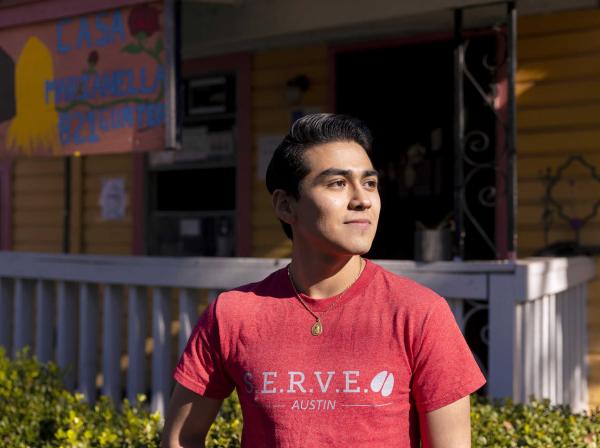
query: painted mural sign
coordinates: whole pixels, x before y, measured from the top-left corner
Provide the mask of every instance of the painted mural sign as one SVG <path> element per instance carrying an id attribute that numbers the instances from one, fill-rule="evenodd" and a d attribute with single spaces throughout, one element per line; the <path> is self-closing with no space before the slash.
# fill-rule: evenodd
<path id="1" fill-rule="evenodd" d="M 4 154 L 82 154 L 154 150 L 164 148 L 165 98 L 165 48 L 164 44 L 162 3 L 148 3 L 126 8 L 0 31 L 0 152 Z"/>

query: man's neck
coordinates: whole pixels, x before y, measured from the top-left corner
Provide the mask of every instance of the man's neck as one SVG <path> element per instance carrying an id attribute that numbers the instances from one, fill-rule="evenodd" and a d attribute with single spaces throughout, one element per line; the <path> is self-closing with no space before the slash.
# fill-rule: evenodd
<path id="1" fill-rule="evenodd" d="M 290 268 L 294 285 L 298 292 L 302 292 L 312 298 L 319 299 L 331 297 L 341 293 L 354 283 L 362 271 L 364 262 L 359 255 L 349 256 L 341 258 L 337 257 L 321 256 L 313 254 L 310 257 L 303 254 L 293 253 L 291 266 Z"/>

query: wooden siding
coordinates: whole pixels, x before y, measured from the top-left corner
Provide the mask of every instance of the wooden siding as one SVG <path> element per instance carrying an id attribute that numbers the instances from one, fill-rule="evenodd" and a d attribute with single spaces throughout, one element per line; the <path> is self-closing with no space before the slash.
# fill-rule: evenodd
<path id="1" fill-rule="evenodd" d="M 64 185 L 63 179 L 64 169 L 64 159 L 60 158 L 34 157 L 36 158 L 19 158 L 15 160 L 12 188 L 12 249 L 18 251 L 51 252 L 62 252 L 63 239 Z"/>
<path id="2" fill-rule="evenodd" d="M 71 253 L 130 255 L 132 251 L 132 240 L 131 191 L 133 164 L 131 154 L 71 157 L 70 221 L 69 249 Z M 17 251 L 62 252 L 63 248 L 64 185 L 65 159 L 58 157 L 36 157 L 15 159 L 12 187 L 13 202 L 12 215 L 12 248 Z M 99 199 L 103 178 L 124 177 L 126 186 L 127 204 L 125 218 L 121 221 L 106 221 L 102 219 Z"/>
<path id="3" fill-rule="evenodd" d="M 94 254 L 128 255 L 132 254 L 132 237 L 133 229 L 131 207 L 131 192 L 133 175 L 133 154 L 114 155 L 88 156 L 83 158 L 81 178 L 81 253 Z M 109 220 L 103 220 L 99 201 L 103 178 L 124 178 L 127 197 L 127 203 L 124 219 L 119 221 Z"/>
<path id="4" fill-rule="evenodd" d="M 553 173 L 571 156 L 580 155 L 600 172 L 600 27 L 600 10 L 585 10 L 538 16 L 524 17 L 519 20 L 517 89 L 518 119 L 518 215 L 519 257 L 528 256 L 549 242 L 574 239 L 574 233 L 566 223 L 555 216 L 547 239 L 544 238 L 542 217 L 544 213 L 543 199 L 545 190 L 543 178 L 547 172 Z M 600 196 L 600 182 L 591 179 L 588 171 L 576 163 L 565 172 L 565 181 L 558 185 L 554 195 L 570 216 L 583 217 L 592 210 L 593 204 Z M 596 280 L 589 287 L 588 315 L 589 347 L 589 395 L 591 408 L 600 405 L 600 280 Z M 589 245 L 600 245 L 600 216 L 596 216 L 581 232 L 581 243 Z"/>
<path id="5" fill-rule="evenodd" d="M 276 135 L 284 135 L 289 128 L 292 111 L 304 108 L 317 109 L 323 112 L 328 111 L 330 86 L 328 52 L 325 46 L 282 49 L 258 52 L 253 56 L 252 71 L 252 142 L 253 174 L 257 171 L 257 153 L 256 142 L 261 136 Z M 254 174 L 252 197 L 252 255 L 262 257 L 288 257 L 291 253 L 291 247 L 272 211 L 271 198 L 266 189 L 263 180 L 258 180 Z M 310 79 L 310 88 L 303 96 L 299 104 L 290 105 L 286 98 L 286 81 L 302 73 Z"/>

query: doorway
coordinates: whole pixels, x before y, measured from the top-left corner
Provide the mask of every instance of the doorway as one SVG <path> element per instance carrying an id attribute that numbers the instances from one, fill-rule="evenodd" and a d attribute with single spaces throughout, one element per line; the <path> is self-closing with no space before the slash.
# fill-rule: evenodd
<path id="1" fill-rule="evenodd" d="M 335 112 L 357 117 L 364 121 L 371 130 L 374 136 L 372 159 L 380 174 L 380 190 L 382 205 L 379 229 L 368 257 L 379 259 L 415 259 L 414 235 L 418 228 L 452 228 L 454 205 L 454 174 L 455 162 L 453 136 L 454 115 L 453 108 L 454 75 L 453 42 L 449 37 L 402 45 L 373 47 L 355 50 L 345 49 L 335 53 Z M 477 223 L 466 222 L 465 259 L 494 259 L 495 253 L 483 243 L 476 226 L 483 228 L 493 236 L 495 223 L 493 202 L 481 200 L 480 193 L 495 182 L 494 169 L 483 169 L 471 177 L 466 199 Z M 476 150 L 469 154 L 471 161 L 484 164 L 494 162 L 496 121 L 492 110 L 487 107 L 474 87 L 465 82 L 466 128 L 484 134 L 488 145 L 484 148 L 479 141 L 469 142 Z M 472 39 L 466 56 L 475 75 L 485 83 L 493 82 L 488 67 L 496 61 L 496 35 L 484 35 Z"/>

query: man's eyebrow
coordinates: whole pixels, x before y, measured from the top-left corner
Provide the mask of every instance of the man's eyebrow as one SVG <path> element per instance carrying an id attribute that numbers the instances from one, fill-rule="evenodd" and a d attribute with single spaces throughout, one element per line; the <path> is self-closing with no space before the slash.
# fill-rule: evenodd
<path id="1" fill-rule="evenodd" d="M 363 173 L 363 177 L 374 177 L 378 178 L 379 176 L 379 175 L 378 171 L 374 170 L 365 170 Z"/>
<path id="2" fill-rule="evenodd" d="M 323 171 L 316 176 L 316 179 L 332 176 L 337 176 L 335 175 L 346 177 L 350 177 L 352 174 L 352 170 L 343 169 L 335 168 L 330 168 Z M 365 170 L 362 174 L 361 178 L 368 177 L 378 177 L 378 172 L 375 170 Z"/>

